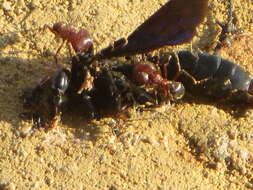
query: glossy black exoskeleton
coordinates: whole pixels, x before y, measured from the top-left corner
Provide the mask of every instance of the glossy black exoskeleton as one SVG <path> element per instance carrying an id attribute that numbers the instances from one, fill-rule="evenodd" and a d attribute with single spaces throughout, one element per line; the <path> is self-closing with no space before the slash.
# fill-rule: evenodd
<path id="1" fill-rule="evenodd" d="M 72 66 L 70 71 L 66 69 L 59 71 L 54 77 L 43 80 L 40 84 L 25 95 L 25 100 L 24 105 L 28 108 L 32 109 L 34 119 L 40 123 L 36 125 L 51 128 L 56 124 L 59 115 L 65 112 L 65 110 L 78 112 L 85 117 L 90 119 L 99 118 L 104 115 L 113 115 L 131 106 L 148 103 L 156 104 L 156 95 L 154 91 L 147 91 L 145 87 L 137 85 L 130 80 L 122 72 L 114 70 L 109 66 L 99 67 L 99 71 L 95 62 L 90 63 L 90 58 L 83 55 L 78 55 L 73 57 L 71 63 Z"/>
<path id="2" fill-rule="evenodd" d="M 184 86 L 179 82 L 171 81 L 163 77 L 163 73 L 158 66 L 144 60 L 138 61 L 130 61 L 131 63 L 122 65 L 117 62 L 116 64 L 107 64 L 105 59 L 115 57 L 145 53 L 167 45 L 175 45 L 189 42 L 195 34 L 195 29 L 198 24 L 203 21 L 204 16 L 207 9 L 207 0 L 193 0 L 189 1 L 181 0 L 170 0 L 134 31 L 127 39 L 123 38 L 114 42 L 113 44 L 93 55 L 93 47 L 90 43 L 87 50 L 71 58 L 71 69 L 62 69 L 51 78 L 47 78 L 25 96 L 25 105 L 29 105 L 35 118 L 43 125 L 52 128 L 60 115 L 65 110 L 78 110 L 85 115 L 91 118 L 97 118 L 105 114 L 116 113 L 130 106 L 137 104 L 144 104 L 148 102 L 155 103 L 179 99 L 184 95 Z M 68 41 L 72 41 L 72 37 L 68 36 Z M 88 40 L 90 41 L 89 35 L 86 35 Z"/>
<path id="3" fill-rule="evenodd" d="M 70 71 L 66 69 L 63 69 L 54 75 L 52 78 L 48 77 L 44 78 L 34 89 L 30 89 L 26 90 L 23 96 L 24 104 L 24 108 L 31 110 L 33 120 L 34 120 L 37 126 L 43 126 L 47 125 L 49 126 L 54 125 L 57 119 L 58 114 L 61 112 L 67 101 L 67 96 L 66 92 L 68 87 L 69 87 Z"/>
<path id="4" fill-rule="evenodd" d="M 172 54 L 165 54 L 159 58 L 159 62 L 166 71 L 167 75 L 166 77 L 170 80 L 175 80 L 181 82 L 185 87 L 187 92 L 196 96 L 199 97 L 201 96 L 208 97 L 215 100 L 227 100 L 233 103 L 248 104 L 253 105 L 253 80 L 248 73 L 243 68 L 236 64 L 228 60 L 222 58 L 218 56 L 198 52 L 184 51 L 180 51 Z"/>
<path id="5" fill-rule="evenodd" d="M 198 97 L 202 97 L 218 101 L 227 101 L 233 104 L 240 104 L 253 105 L 253 80 L 248 72 L 234 62 L 224 59 L 217 55 L 213 55 L 199 52 L 184 51 L 180 51 L 176 53 L 168 53 L 156 58 L 155 62 L 158 62 L 166 75 L 164 77 L 170 80 L 175 80 L 181 82 L 186 87 L 186 92 Z M 224 24 L 216 22 L 221 26 L 222 30 L 220 35 L 219 42 L 214 49 L 216 53 L 231 40 L 233 36 L 232 34 L 241 34 L 241 30 L 235 28 L 234 24 L 233 3 L 231 0 L 228 3 L 228 22 Z"/>

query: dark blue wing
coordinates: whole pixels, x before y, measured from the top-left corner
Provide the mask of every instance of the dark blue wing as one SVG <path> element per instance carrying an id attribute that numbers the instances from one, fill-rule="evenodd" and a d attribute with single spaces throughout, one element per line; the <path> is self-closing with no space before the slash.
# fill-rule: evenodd
<path id="1" fill-rule="evenodd" d="M 129 35 L 127 39 L 122 38 L 114 43 L 114 45 L 108 47 L 102 50 L 99 54 L 100 58 L 107 58 L 117 56 L 134 55 L 132 54 L 146 53 L 155 49 L 157 49 L 167 45 L 176 45 L 188 42 L 192 39 L 195 34 L 197 25 L 203 21 L 207 8 L 208 0 L 170 0 L 157 11 L 142 24 L 131 34 Z"/>

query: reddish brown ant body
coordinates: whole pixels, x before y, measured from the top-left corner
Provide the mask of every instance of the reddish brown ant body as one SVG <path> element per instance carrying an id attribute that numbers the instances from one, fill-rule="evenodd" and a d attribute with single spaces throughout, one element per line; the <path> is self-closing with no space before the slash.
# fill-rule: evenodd
<path id="1" fill-rule="evenodd" d="M 155 88 L 162 93 L 165 98 L 174 99 L 181 99 L 184 94 L 184 88 L 182 84 L 178 82 L 171 81 L 164 78 L 162 76 L 158 69 L 156 68 L 154 64 L 145 62 L 136 62 L 134 68 L 133 67 L 132 80 L 134 81 L 139 85 L 144 85 L 149 86 L 153 88 Z"/>
<path id="2" fill-rule="evenodd" d="M 156 67 L 152 63 L 140 62 L 136 62 L 133 71 L 133 81 L 140 85 L 145 85 L 157 89 L 162 93 L 164 97 L 171 99 L 171 96 L 176 99 L 180 99 L 184 93 L 184 89 L 181 83 L 173 82 L 166 79 L 162 77 L 162 76 Z M 84 29 L 82 29 L 78 32 L 69 25 L 62 22 L 57 22 L 51 28 L 49 25 L 45 25 L 44 28 L 47 28 L 53 33 L 64 40 L 56 52 L 55 56 L 55 60 L 57 64 L 57 56 L 59 52 L 63 46 L 63 44 L 67 41 L 69 49 L 71 55 L 71 50 L 69 46 L 69 42 L 71 44 L 75 52 L 76 53 L 89 52 L 93 52 L 93 44 L 88 31 Z"/>
<path id="3" fill-rule="evenodd" d="M 43 29 L 47 28 L 58 37 L 62 38 L 63 40 L 62 44 L 60 46 L 56 52 L 55 56 L 55 60 L 57 64 L 57 56 L 66 41 L 68 44 L 69 52 L 71 57 L 71 48 L 69 47 L 69 43 L 70 43 L 76 53 L 88 52 L 92 52 L 93 50 L 93 43 L 91 39 L 90 35 L 88 31 L 84 29 L 79 30 L 78 32 L 69 25 L 65 23 L 61 22 L 57 22 L 51 28 L 50 26 L 46 24 Z"/>

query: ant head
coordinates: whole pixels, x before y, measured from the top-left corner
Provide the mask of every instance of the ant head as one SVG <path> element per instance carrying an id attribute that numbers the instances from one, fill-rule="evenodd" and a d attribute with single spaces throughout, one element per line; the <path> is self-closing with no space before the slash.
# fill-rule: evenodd
<path id="1" fill-rule="evenodd" d="M 154 75 L 157 71 L 157 70 L 153 64 L 149 64 L 142 62 L 136 62 L 133 71 L 133 81 L 134 81 L 139 85 L 147 84 L 151 82 Z"/>

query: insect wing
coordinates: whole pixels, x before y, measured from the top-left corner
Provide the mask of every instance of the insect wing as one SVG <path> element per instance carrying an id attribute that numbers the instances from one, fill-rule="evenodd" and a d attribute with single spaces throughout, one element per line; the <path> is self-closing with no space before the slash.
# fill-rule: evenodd
<path id="1" fill-rule="evenodd" d="M 117 56 L 123 56 L 144 53 L 160 48 L 167 45 L 176 45 L 184 43 L 189 42 L 195 34 L 196 30 L 196 26 L 203 21 L 207 8 L 208 0 L 170 0 L 157 11 L 142 24 L 131 34 L 128 36 L 127 40 L 121 39 L 115 42 L 114 46 L 110 46 L 104 49 L 100 53 L 100 58 L 107 58 Z"/>

